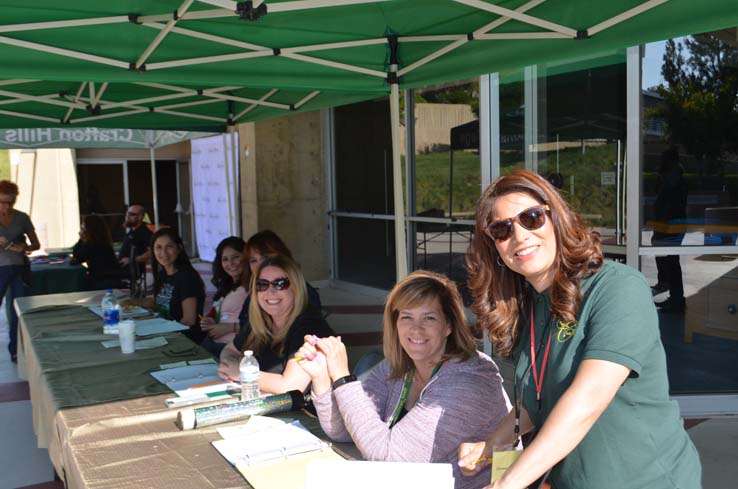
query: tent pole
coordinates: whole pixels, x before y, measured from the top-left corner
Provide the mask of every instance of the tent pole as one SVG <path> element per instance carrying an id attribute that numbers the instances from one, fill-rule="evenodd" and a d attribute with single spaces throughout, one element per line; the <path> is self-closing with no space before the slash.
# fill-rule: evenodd
<path id="1" fill-rule="evenodd" d="M 404 203 L 400 149 L 400 125 L 399 102 L 399 88 L 397 83 L 390 84 L 390 107 L 392 138 L 393 177 L 395 220 L 396 273 L 396 280 L 398 281 L 404 278 L 408 272 L 407 257 L 407 250 L 405 228 Z"/>
<path id="2" fill-rule="evenodd" d="M 232 223 L 231 195 L 230 186 L 231 188 L 229 169 L 230 160 L 228 152 L 228 134 L 224 133 L 222 136 L 224 163 L 224 175 L 226 187 L 226 200 L 227 212 L 229 235 L 234 235 Z"/>
<path id="3" fill-rule="evenodd" d="M 155 149 L 153 137 L 153 131 L 150 131 L 149 133 L 151 137 L 150 146 L 150 165 L 151 169 L 152 191 L 153 202 L 154 220 L 155 229 L 158 230 L 159 228 L 158 194 L 157 189 L 156 166 Z"/>

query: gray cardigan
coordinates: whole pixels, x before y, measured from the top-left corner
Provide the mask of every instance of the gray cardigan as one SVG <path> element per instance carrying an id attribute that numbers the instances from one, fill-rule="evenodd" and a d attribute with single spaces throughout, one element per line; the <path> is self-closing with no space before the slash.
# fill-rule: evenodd
<path id="1" fill-rule="evenodd" d="M 502 379 L 495 363 L 485 354 L 478 352 L 477 356 L 463 362 L 452 360 L 445 363 L 425 387 L 411 410 L 390 429 L 389 423 L 400 397 L 404 379 L 389 379 L 389 364 L 386 359 L 375 367 L 364 382 L 352 382 L 313 398 L 321 426 L 330 439 L 341 442 L 353 441 L 366 460 L 452 463 L 457 488 L 480 488 L 490 483 L 489 467 L 472 477 L 464 477 L 458 469 L 457 458 L 458 446 L 463 442 L 484 440 L 511 409 L 511 405 L 502 387 Z"/>

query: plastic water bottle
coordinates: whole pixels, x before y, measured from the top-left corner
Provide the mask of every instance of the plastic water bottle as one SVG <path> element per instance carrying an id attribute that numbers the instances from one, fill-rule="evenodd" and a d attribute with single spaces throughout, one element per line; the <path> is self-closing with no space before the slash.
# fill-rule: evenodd
<path id="1" fill-rule="evenodd" d="M 111 289 L 108 289 L 105 294 L 101 302 L 101 307 L 103 315 L 103 325 L 104 333 L 109 334 L 117 334 L 118 324 L 120 320 L 120 308 L 117 300 L 113 294 Z"/>
<path id="2" fill-rule="evenodd" d="M 239 369 L 241 385 L 241 401 L 246 401 L 260 398 L 260 392 L 258 382 L 260 375 L 260 370 L 258 362 L 251 350 L 246 350 L 240 364 Z"/>

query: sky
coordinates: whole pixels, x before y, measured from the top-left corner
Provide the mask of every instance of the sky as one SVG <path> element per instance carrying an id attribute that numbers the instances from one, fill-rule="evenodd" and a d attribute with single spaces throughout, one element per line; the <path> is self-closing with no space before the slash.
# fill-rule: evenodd
<path id="1" fill-rule="evenodd" d="M 664 82 L 661 72 L 661 67 L 663 63 L 663 57 L 666 41 L 659 41 L 661 42 L 650 43 L 645 46 L 645 55 L 642 61 L 642 88 L 646 89 L 657 86 L 660 83 Z"/>

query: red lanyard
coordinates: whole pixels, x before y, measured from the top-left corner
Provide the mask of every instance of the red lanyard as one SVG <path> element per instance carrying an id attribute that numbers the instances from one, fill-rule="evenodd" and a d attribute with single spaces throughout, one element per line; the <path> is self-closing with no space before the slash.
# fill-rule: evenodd
<path id="1" fill-rule="evenodd" d="M 535 330 L 534 309 L 531 305 L 530 324 L 530 351 L 532 367 L 532 372 L 536 390 L 536 397 L 539 411 L 541 406 L 541 395 L 543 382 L 550 349 L 551 340 L 553 330 L 549 331 L 549 334 L 545 349 L 541 367 L 540 378 L 537 371 L 535 339 Z"/>

